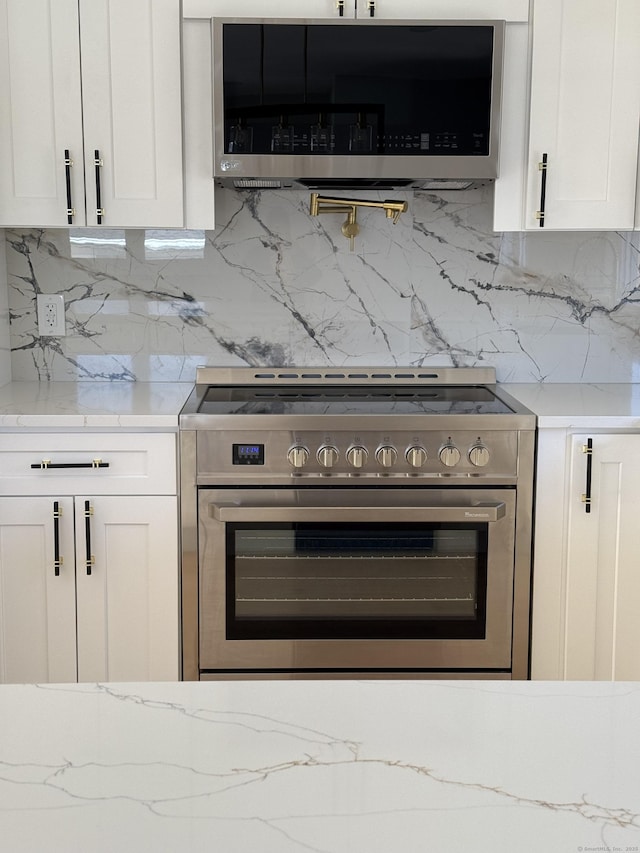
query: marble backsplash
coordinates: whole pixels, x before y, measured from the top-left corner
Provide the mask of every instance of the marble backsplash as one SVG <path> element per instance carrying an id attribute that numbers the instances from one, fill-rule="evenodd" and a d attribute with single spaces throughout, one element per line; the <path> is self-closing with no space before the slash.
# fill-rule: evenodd
<path id="1" fill-rule="evenodd" d="M 406 198 L 410 207 L 395 226 L 378 210 L 358 212 L 361 230 L 352 253 L 341 231 L 341 215 L 308 216 L 308 193 L 218 191 L 216 215 L 220 225 L 214 232 L 172 231 L 6 230 L 6 239 L 13 379 L 192 381 L 198 364 L 303 365 L 492 365 L 501 382 L 640 382 L 640 232 L 493 233 L 491 229 L 492 189 L 488 187 L 438 196 L 427 193 L 385 193 L 391 198 Z M 67 336 L 60 338 L 39 337 L 35 307 L 39 292 L 65 294 Z M 358 197 L 384 198 L 372 192 Z"/>

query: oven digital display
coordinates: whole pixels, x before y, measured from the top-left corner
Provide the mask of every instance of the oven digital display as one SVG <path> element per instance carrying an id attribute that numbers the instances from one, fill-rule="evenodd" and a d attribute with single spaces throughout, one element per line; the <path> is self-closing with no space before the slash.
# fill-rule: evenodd
<path id="1" fill-rule="evenodd" d="M 233 454 L 233 465 L 264 465 L 264 444 L 232 444 Z"/>

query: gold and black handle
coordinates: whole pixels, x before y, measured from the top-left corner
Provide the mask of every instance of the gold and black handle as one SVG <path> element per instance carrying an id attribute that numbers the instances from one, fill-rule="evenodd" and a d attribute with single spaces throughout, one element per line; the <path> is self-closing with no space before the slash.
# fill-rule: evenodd
<path id="1" fill-rule="evenodd" d="M 582 495 L 581 499 L 585 506 L 585 513 L 591 513 L 592 498 L 591 494 L 592 486 L 592 471 L 593 449 L 593 441 L 590 437 L 585 445 L 583 445 L 582 452 L 587 456 L 585 493 Z"/>
<path id="2" fill-rule="evenodd" d="M 336 5 L 337 10 L 340 17 L 344 17 L 344 8 L 345 4 L 344 0 L 337 0 Z"/>
<path id="3" fill-rule="evenodd" d="M 48 459 L 43 459 L 38 463 L 32 463 L 30 466 L 31 469 L 51 470 L 56 469 L 87 469 L 110 468 L 110 463 L 101 461 L 101 459 L 97 458 L 90 462 L 82 463 L 53 463 Z"/>
<path id="4" fill-rule="evenodd" d="M 367 4 L 367 8 L 369 12 L 369 14 L 371 18 L 375 17 L 375 0 L 368 0 Z"/>
<path id="5" fill-rule="evenodd" d="M 57 577 L 60 573 L 60 568 L 63 563 L 63 559 L 60 554 L 60 549 L 59 545 L 60 541 L 59 521 L 62 516 L 62 511 L 60 508 L 58 500 L 53 502 L 53 522 L 54 544 L 54 575 Z"/>
<path id="6" fill-rule="evenodd" d="M 104 209 L 102 208 L 101 195 L 101 176 L 100 171 L 103 165 L 103 161 L 100 157 L 100 153 L 98 149 L 94 149 L 94 156 L 95 177 L 96 189 L 96 210 L 97 224 L 101 226 L 104 213 Z"/>
<path id="7" fill-rule="evenodd" d="M 88 500 L 84 504 L 85 532 L 86 559 L 85 562 L 87 576 L 92 574 L 92 568 L 95 563 L 95 558 L 91 551 L 91 518 L 93 515 L 93 508 Z"/>
<path id="8" fill-rule="evenodd" d="M 548 164 L 548 156 L 546 152 L 542 154 L 542 158 L 538 165 L 538 167 L 541 173 L 541 183 L 540 206 L 539 210 L 536 213 L 536 218 L 539 222 L 539 227 L 542 228 L 545 226 L 545 215 L 546 193 L 547 172 Z"/>
<path id="9" fill-rule="evenodd" d="M 69 149 L 65 149 L 64 152 L 65 178 L 66 188 L 67 212 L 67 222 L 69 225 L 73 224 L 73 218 L 75 214 L 75 210 L 72 203 L 71 182 L 71 168 L 73 165 L 73 161 L 71 158 Z"/>

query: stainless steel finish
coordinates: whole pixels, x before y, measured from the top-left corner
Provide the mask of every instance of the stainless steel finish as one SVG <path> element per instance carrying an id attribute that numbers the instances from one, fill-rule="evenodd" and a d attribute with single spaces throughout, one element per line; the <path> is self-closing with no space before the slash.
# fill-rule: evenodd
<path id="1" fill-rule="evenodd" d="M 485 490 L 454 493 L 450 490 L 357 490 L 328 489 L 307 491 L 301 490 L 200 490 L 199 524 L 202 553 L 200 581 L 201 600 L 209 604 L 201 610 L 200 641 L 200 670 L 241 669 L 298 669 L 353 670 L 371 667 L 378 669 L 509 669 L 511 665 L 514 530 L 516 503 L 514 490 Z M 484 640 L 269 640 L 230 640 L 225 637 L 225 593 L 224 574 L 214 568 L 225 564 L 224 523 L 231 521 L 319 520 L 320 514 L 324 523 L 367 521 L 384 523 L 390 520 L 460 521 L 468 514 L 483 521 L 495 519 L 489 526 L 489 546 L 493 566 L 487 581 L 487 630 Z"/>
<path id="2" fill-rule="evenodd" d="M 413 680 L 459 680 L 473 678 L 473 680 L 510 680 L 510 674 L 502 672 L 492 672 L 484 673 L 479 671 L 465 672 L 454 670 L 449 672 L 437 670 L 413 671 L 409 674 L 403 671 L 393 670 L 382 671 L 369 669 L 362 671 L 343 671 L 321 672 L 300 670 L 296 671 L 277 671 L 259 670 L 235 672 L 231 670 L 224 670 L 201 673 L 200 681 L 274 680 L 326 680 L 330 681 L 339 680 L 363 679 L 370 680 L 405 680 L 409 678 Z"/>
<path id="3" fill-rule="evenodd" d="M 268 429 L 269 451 L 259 472 L 260 480 L 270 486 L 345 484 L 355 486 L 397 484 L 440 485 L 444 477 L 450 483 L 458 480 L 466 484 L 477 483 L 478 478 L 496 485 L 515 485 L 520 475 L 518 458 L 519 438 L 517 431 L 501 432 L 495 429 L 481 430 L 482 438 L 492 449 L 490 462 L 481 470 L 472 464 L 466 452 L 455 467 L 448 467 L 439 458 L 439 451 L 452 433 L 459 447 L 470 449 L 477 440 L 479 430 L 441 430 L 428 427 L 428 415 L 416 429 L 415 417 L 393 417 L 393 430 L 389 428 L 383 416 L 367 416 L 366 435 L 362 431 L 364 417 L 350 429 L 345 428 L 345 418 L 324 416 L 325 430 L 319 429 L 319 418 L 310 416 L 294 430 L 284 428 L 280 429 L 268 424 L 269 416 L 251 417 L 253 428 L 239 417 L 229 416 L 230 429 L 213 417 L 210 429 L 197 429 L 198 485 L 226 485 L 231 486 L 255 484 L 257 475 L 254 466 L 234 466 L 228 451 L 230 443 L 255 443 L 258 431 Z M 375 459 L 375 453 L 384 438 L 399 451 L 393 467 L 384 468 Z M 301 444 L 309 449 L 309 457 L 303 468 L 293 468 L 287 459 L 291 446 Z M 325 446 L 328 438 L 338 453 L 338 458 L 329 469 L 317 458 L 317 451 Z M 421 468 L 412 467 L 406 453 L 417 442 L 427 450 L 427 458 Z M 368 451 L 361 468 L 355 469 L 346 455 L 356 442 Z M 286 417 L 287 424 L 295 419 Z"/>
<path id="4" fill-rule="evenodd" d="M 412 446 L 407 449 L 405 456 L 408 463 L 412 468 L 422 468 L 427 460 L 428 454 L 424 447 L 415 445 L 417 446 Z"/>
<path id="5" fill-rule="evenodd" d="M 330 445 L 320 447 L 317 453 L 318 463 L 324 468 L 328 469 L 333 468 L 339 457 L 339 453 L 337 448 Z"/>
<path id="6" fill-rule="evenodd" d="M 446 443 L 440 450 L 438 455 L 440 460 L 446 467 L 451 468 L 455 466 L 460 462 L 461 456 L 459 449 L 454 445 L 450 443 Z"/>
<path id="7" fill-rule="evenodd" d="M 471 368 L 442 366 L 408 367 L 358 367 L 348 368 L 304 367 L 224 367 L 203 365 L 196 368 L 196 385 L 204 390 L 208 385 L 253 386 L 271 386 L 276 382 L 285 383 L 289 386 L 316 386 L 320 384 L 335 386 L 371 385 L 387 387 L 391 384 L 403 384 L 419 381 L 421 385 L 496 385 L 495 367 L 475 367 Z M 520 406 L 522 411 L 528 411 Z"/>
<path id="8" fill-rule="evenodd" d="M 384 468 L 391 468 L 395 463 L 397 459 L 397 450 L 392 445 L 383 445 L 376 450 L 375 457 L 377 462 Z"/>
<path id="9" fill-rule="evenodd" d="M 369 179 L 373 182 L 382 179 L 398 181 L 397 189 L 423 188 L 432 179 L 492 180 L 498 177 L 498 148 L 502 87 L 505 22 L 494 20 L 439 20 L 431 23 L 451 26 L 494 25 L 494 55 L 493 59 L 489 156 L 428 156 L 422 157 L 395 155 L 309 155 L 281 154 L 277 156 L 249 154 L 227 154 L 224 148 L 224 126 L 223 69 L 222 63 L 223 49 L 222 27 L 226 23 L 247 23 L 352 26 L 429 26 L 429 20 L 412 21 L 366 18 L 350 23 L 344 18 L 328 19 L 212 18 L 214 100 L 213 111 L 214 178 L 220 185 L 241 188 L 244 182 L 263 181 L 280 189 L 313 190 L 312 179 Z"/>
<path id="10" fill-rule="evenodd" d="M 294 468 L 299 469 L 303 468 L 307 464 L 309 457 L 309 452 L 307 448 L 302 446 L 294 446 L 288 451 L 287 456 L 289 462 Z"/>
<path id="11" fill-rule="evenodd" d="M 459 669 L 461 677 L 528 678 L 531 543 L 535 417 L 495 385 L 494 369 L 452 368 L 203 368 L 198 369 L 197 384 L 180 417 L 182 561 L 183 678 L 269 677 L 265 670 L 278 670 L 276 678 L 318 677 L 310 670 L 323 668 L 322 677 L 355 677 L 354 673 L 405 671 L 405 677 L 440 677 Z M 228 523 L 294 522 L 397 523 L 426 520 L 436 523 L 485 522 L 490 540 L 490 581 L 487 602 L 488 640 L 399 640 L 385 641 L 341 640 L 229 640 L 224 637 L 224 529 Z M 392 403 L 380 413 L 335 410 L 313 414 L 278 414 L 278 406 L 244 412 L 221 408 L 219 414 L 201 411 L 209 386 L 264 388 L 266 400 L 278 386 L 301 390 L 301 399 L 323 389 L 377 388 L 385 400 L 398 386 L 401 397 L 411 386 L 485 386 L 512 411 L 503 414 L 464 412 L 396 414 Z M 231 444 L 252 446 L 264 442 L 264 460 L 259 464 L 233 465 Z M 392 464 L 385 468 L 376 458 L 376 454 Z M 217 579 L 212 579 L 211 566 L 218 566 Z M 199 526 L 200 566 L 198 570 L 198 533 Z"/>
<path id="12" fill-rule="evenodd" d="M 181 578 L 180 582 L 182 638 L 181 646 L 182 656 L 182 671 L 181 675 L 183 680 L 198 680 L 199 676 L 198 563 L 198 531 L 196 475 L 196 431 L 183 429 L 179 432 L 180 522 Z"/>
<path id="13" fill-rule="evenodd" d="M 354 469 L 361 469 L 367 460 L 368 458 L 368 451 L 363 446 L 354 445 L 347 450 L 347 461 Z"/>
<path id="14" fill-rule="evenodd" d="M 467 503 L 461 506 L 445 504 L 409 506 L 405 505 L 410 498 L 406 493 L 377 494 L 374 506 L 354 505 L 354 501 L 360 501 L 366 498 L 364 494 L 339 496 L 334 492 L 326 493 L 320 492 L 313 495 L 319 501 L 318 505 L 304 506 L 273 506 L 260 502 L 245 504 L 241 506 L 216 503 L 212 496 L 206 513 L 217 521 L 226 522 L 265 521 L 269 522 L 286 521 L 317 521 L 320 517 L 323 522 L 335 518 L 340 521 L 351 522 L 371 521 L 376 522 L 396 521 L 401 522 L 424 521 L 428 517 L 429 521 L 444 522 L 460 522 L 472 519 L 488 522 L 495 522 L 505 517 L 505 501 L 480 501 L 470 496 Z M 378 504 L 379 499 L 391 501 L 394 497 L 401 501 L 401 506 Z M 258 494 L 250 498 L 246 495 L 241 496 L 243 500 L 260 499 Z"/>
<path id="15" fill-rule="evenodd" d="M 489 450 L 484 445 L 478 444 L 472 447 L 469 451 L 469 459 L 472 465 L 479 467 L 484 467 L 489 463 L 490 457 Z"/>

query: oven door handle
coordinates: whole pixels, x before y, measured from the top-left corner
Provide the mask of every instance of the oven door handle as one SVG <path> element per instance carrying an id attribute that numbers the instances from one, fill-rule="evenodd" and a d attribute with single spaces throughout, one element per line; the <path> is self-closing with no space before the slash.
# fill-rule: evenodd
<path id="1" fill-rule="evenodd" d="M 209 505 L 210 516 L 221 522 L 249 521 L 254 522 L 291 521 L 318 522 L 327 520 L 341 522 L 422 522 L 426 521 L 441 522 L 495 522 L 505 516 L 506 508 L 503 502 L 480 502 L 461 506 L 357 506 L 249 506 Z"/>

